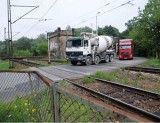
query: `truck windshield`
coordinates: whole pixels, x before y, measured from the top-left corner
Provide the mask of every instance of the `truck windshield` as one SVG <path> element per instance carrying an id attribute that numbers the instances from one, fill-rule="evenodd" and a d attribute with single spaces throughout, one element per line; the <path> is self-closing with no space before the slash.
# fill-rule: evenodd
<path id="1" fill-rule="evenodd" d="M 82 40 L 68 40 L 66 45 L 68 46 L 66 47 L 83 47 L 83 43 Z"/>
<path id="2" fill-rule="evenodd" d="M 131 49 L 131 45 L 121 45 L 120 44 L 119 49 Z"/>

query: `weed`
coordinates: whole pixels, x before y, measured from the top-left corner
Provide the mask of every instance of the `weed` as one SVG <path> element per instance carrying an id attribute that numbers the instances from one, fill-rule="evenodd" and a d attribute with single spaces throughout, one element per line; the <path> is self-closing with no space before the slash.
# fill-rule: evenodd
<path id="1" fill-rule="evenodd" d="M 115 80 L 116 76 L 116 73 L 112 72 L 111 73 L 107 73 L 102 71 L 97 71 L 99 72 L 96 72 L 94 76 L 98 78 L 104 79 L 110 81 L 111 81 Z"/>
<path id="2" fill-rule="evenodd" d="M 149 67 L 160 68 L 160 61 L 158 59 L 154 58 L 151 58 L 139 66 L 145 67 Z"/>
<path id="3" fill-rule="evenodd" d="M 87 76 L 86 76 L 84 77 L 83 77 L 82 81 L 84 84 L 93 83 L 96 81 L 94 78 L 91 78 Z"/>

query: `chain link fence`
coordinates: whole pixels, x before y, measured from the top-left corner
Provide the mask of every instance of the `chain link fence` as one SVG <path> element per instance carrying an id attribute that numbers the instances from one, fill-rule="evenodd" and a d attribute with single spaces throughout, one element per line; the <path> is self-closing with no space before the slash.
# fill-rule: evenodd
<path id="1" fill-rule="evenodd" d="M 105 103 L 92 98 L 88 98 L 79 94 L 74 91 L 62 86 L 57 82 L 53 84 L 48 81 L 41 75 L 36 72 L 32 71 L 0 71 L 0 122 L 118 122 L 116 121 L 123 122 L 132 122 L 136 120 L 124 115 L 123 113 L 117 112 L 108 107 Z"/>
<path id="2" fill-rule="evenodd" d="M 30 122 L 52 122 L 53 120 L 51 105 L 51 93 L 50 89 L 49 84 L 50 83 L 44 82 L 43 77 L 36 73 L 31 71 L 18 71 L 14 72 L 10 71 L 5 71 L 7 72 L 0 72 L 0 122 L 21 122 L 25 121 Z"/>

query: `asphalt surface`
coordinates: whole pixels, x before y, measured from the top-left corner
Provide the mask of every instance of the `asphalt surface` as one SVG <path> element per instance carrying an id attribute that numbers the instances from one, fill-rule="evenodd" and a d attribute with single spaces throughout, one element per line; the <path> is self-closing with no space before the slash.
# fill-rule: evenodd
<path id="1" fill-rule="evenodd" d="M 118 69 L 123 67 L 132 66 L 142 63 L 147 59 L 144 58 L 135 58 L 132 60 L 120 60 L 120 61 L 116 59 L 112 62 L 106 63 L 101 63 L 97 65 L 84 66 L 84 65 L 79 64 L 76 66 L 69 64 L 57 66 L 52 66 L 36 68 L 30 68 L 30 70 L 35 70 L 42 74 L 44 76 L 54 81 L 58 81 L 63 79 L 66 78 L 80 78 L 86 75 L 90 75 L 93 74 L 98 71 L 103 71 L 107 72 L 111 71 L 115 69 Z M 46 86 L 42 81 L 40 81 L 38 77 L 34 75 L 31 76 L 31 81 L 29 78 L 28 74 L 16 73 L 2 73 L 1 72 L 0 77 L 2 81 L 0 81 L 0 99 L 4 100 L 5 101 L 12 101 L 17 96 L 18 96 L 22 97 L 27 95 L 30 94 L 31 90 L 39 91 L 40 90 L 43 88 L 47 87 Z"/>
<path id="2" fill-rule="evenodd" d="M 122 60 L 114 59 L 114 61 L 113 62 L 105 63 L 101 63 L 97 65 L 93 65 L 87 66 L 79 64 L 75 66 L 71 65 L 71 64 L 56 66 L 52 66 L 36 68 L 30 68 L 31 70 L 35 70 L 39 72 L 43 75 L 54 81 L 61 80 L 65 78 L 79 78 L 84 76 L 85 75 L 89 75 L 93 74 L 98 71 L 102 71 L 109 72 L 115 70 L 113 69 L 117 69 L 130 66 L 134 66 L 138 64 L 142 63 L 148 59 L 144 58 L 135 57 L 133 60 Z"/>

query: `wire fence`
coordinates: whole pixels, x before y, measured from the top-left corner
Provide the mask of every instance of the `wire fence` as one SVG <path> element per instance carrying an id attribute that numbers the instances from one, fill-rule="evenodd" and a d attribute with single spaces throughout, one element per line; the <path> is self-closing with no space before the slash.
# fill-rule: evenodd
<path id="1" fill-rule="evenodd" d="M 106 106 L 104 102 L 98 101 L 99 100 L 89 98 L 76 93 L 76 92 L 65 87 L 61 86 L 59 82 L 52 83 L 48 81 L 48 80 L 38 73 L 33 71 L 0 71 L 0 122 L 115 122 L 119 121 L 120 122 L 125 122 L 129 121 L 132 122 L 136 120 L 130 118 L 119 112 L 114 111 L 110 108 Z"/>
<path id="2" fill-rule="evenodd" d="M 44 122 L 44 121 L 48 122 L 52 122 L 53 120 L 52 114 L 51 111 L 51 104 L 50 87 L 46 85 L 42 79 L 36 74 L 38 73 L 30 72 L 19 71 L 15 72 L 8 71 L 4 72 L 0 72 L 0 122 L 20 122 L 24 121 L 31 122 Z"/>

